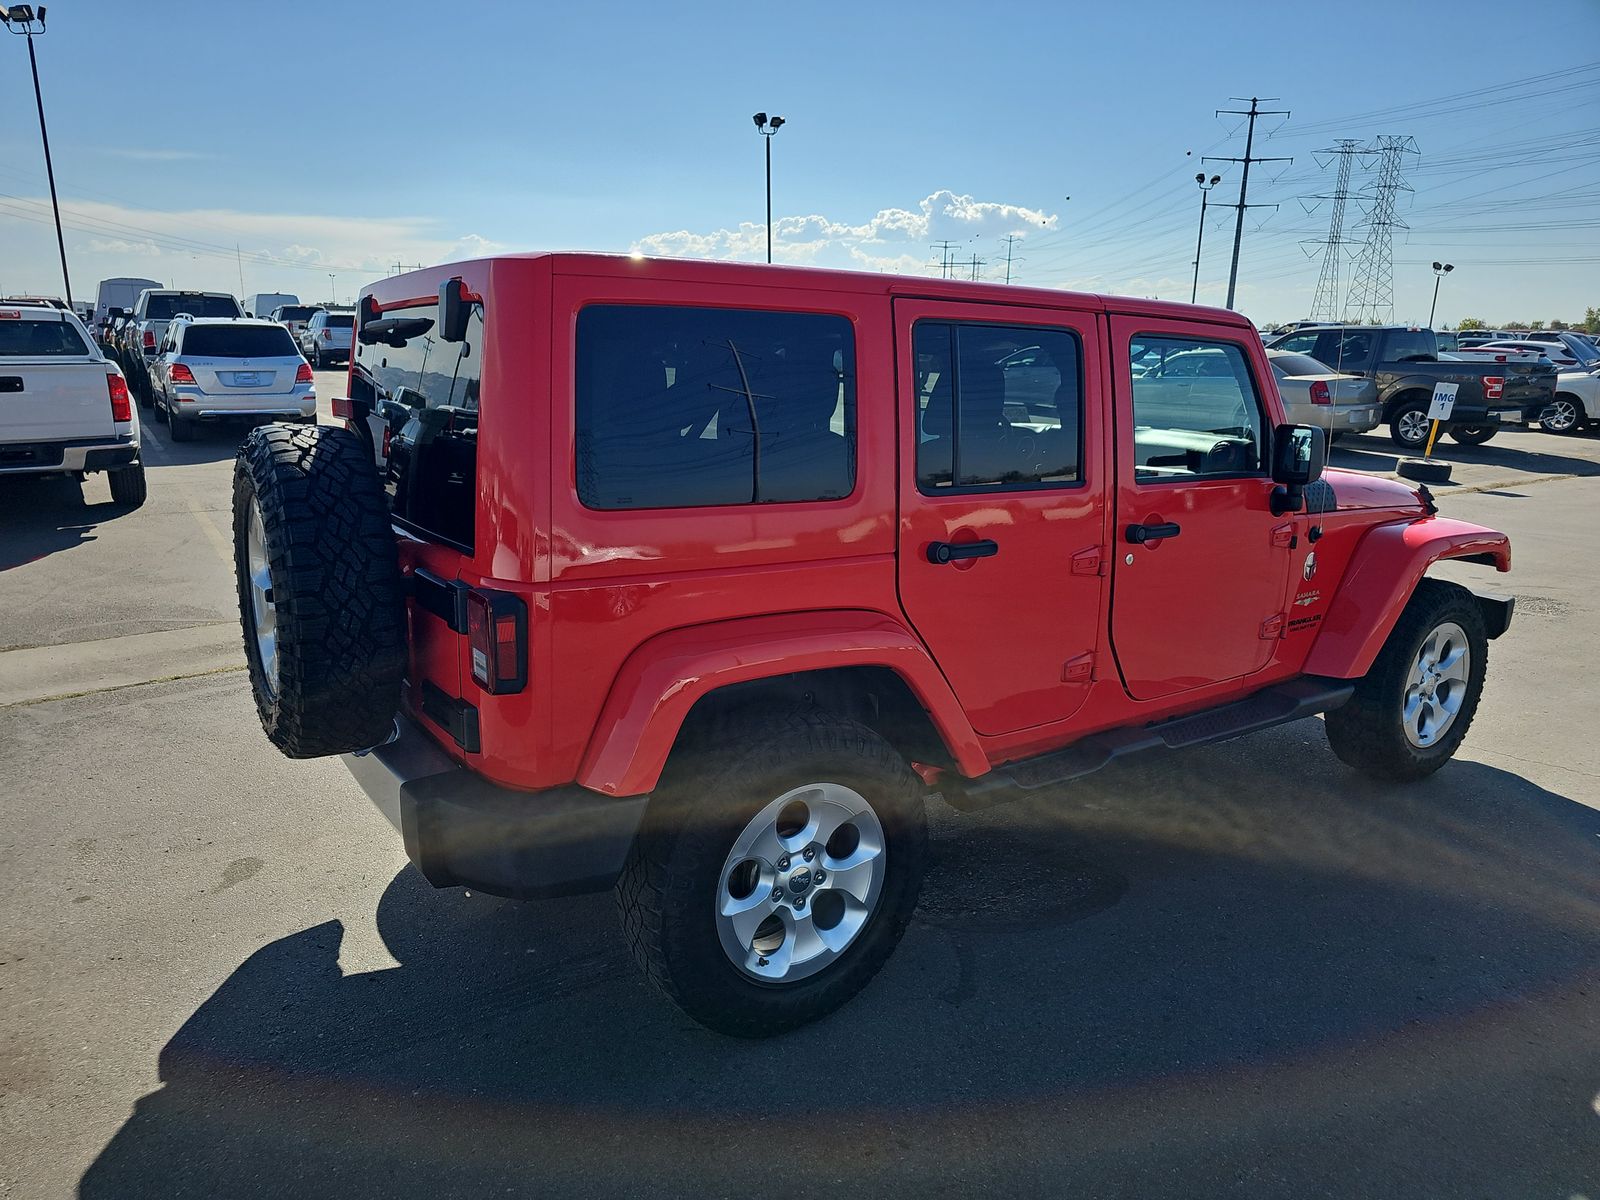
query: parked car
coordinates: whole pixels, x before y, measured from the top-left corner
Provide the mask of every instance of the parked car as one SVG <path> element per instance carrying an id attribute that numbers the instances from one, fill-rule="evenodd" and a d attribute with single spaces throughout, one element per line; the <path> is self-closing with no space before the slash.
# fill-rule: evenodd
<path id="1" fill-rule="evenodd" d="M 171 289 L 145 289 L 137 299 L 130 324 L 125 328 L 123 354 L 131 386 L 144 406 L 149 407 L 156 401 L 150 378 L 150 363 L 156 356 L 169 322 L 181 314 L 193 318 L 241 318 L 243 314 L 237 301 L 231 294 Z"/>
<path id="2" fill-rule="evenodd" d="M 1293 422 L 1323 426 L 1332 439 L 1344 434 L 1360 434 L 1377 427 L 1383 413 L 1378 401 L 1376 384 L 1370 379 L 1335 372 L 1325 364 L 1307 355 L 1268 349 L 1267 357 L 1276 379 L 1288 418 Z"/>
<path id="3" fill-rule="evenodd" d="M 316 423 L 316 396 L 310 366 L 303 361 L 283 325 L 263 319 L 179 319 L 171 321 L 150 371 L 156 406 L 166 415 L 173 441 L 190 441 L 196 424 L 239 418 L 264 418 Z"/>
<path id="4" fill-rule="evenodd" d="M 122 372 L 96 345 L 83 323 L 73 314 L 51 306 L 0 306 L 0 475 L 70 475 L 82 480 L 93 473 L 106 472 L 114 503 L 137 508 L 146 498 L 146 482 L 141 456 L 140 426 Z"/>
<path id="5" fill-rule="evenodd" d="M 1271 340 L 1271 348 L 1307 354 L 1339 371 L 1373 379 L 1393 443 L 1407 450 L 1421 449 L 1427 441 L 1432 427 L 1427 415 L 1435 385 L 1442 382 L 1458 384 L 1452 419 L 1444 425 L 1454 440 L 1471 445 L 1486 443 L 1503 427 L 1520 427 L 1537 420 L 1554 395 L 1555 369 L 1535 363 L 1486 363 L 1441 360 L 1433 330 L 1410 327 L 1335 325 L 1304 329 Z"/>
<path id="6" fill-rule="evenodd" d="M 1486 343 L 1476 348 L 1482 351 L 1520 351 L 1542 355 L 1555 365 L 1558 370 L 1599 365 L 1594 363 L 1586 347 L 1579 343 L 1571 347 L 1566 343 L 1529 340 L 1499 340 Z"/>
<path id="7" fill-rule="evenodd" d="M 429 882 L 524 898 L 616 887 L 625 934 L 652 981 L 699 1022 L 731 1034 L 771 1035 L 837 1009 L 882 966 L 911 919 L 927 858 L 926 793 L 967 808 L 1069 781 L 1135 750 L 1200 745 L 1321 711 L 1334 753 L 1377 778 L 1415 781 L 1444 764 L 1468 730 L 1483 685 L 1488 640 L 1507 629 L 1512 603 L 1423 576 L 1430 563 L 1454 557 L 1510 569 L 1505 535 L 1437 513 L 1425 488 L 1323 467 L 1323 431 L 1287 422 L 1258 335 L 1238 314 L 1156 301 L 744 264 L 549 254 L 500 257 L 385 278 L 363 293 L 344 427 L 259 427 L 245 439 L 235 464 L 235 563 L 250 682 L 266 736 L 292 758 L 338 755 L 394 824 Z M 1197 352 L 1226 360 L 1227 373 L 1152 374 L 1150 365 Z"/>
<path id="8" fill-rule="evenodd" d="M 1553 433 L 1575 433 L 1591 426 L 1600 419 L 1600 370 L 1591 368 L 1586 370 L 1563 370 L 1558 374 L 1556 392 L 1552 402 L 1540 416 L 1539 424 L 1545 431 Z"/>
<path id="9" fill-rule="evenodd" d="M 312 315 L 299 336 L 300 349 L 307 360 L 318 369 L 337 361 L 349 362 L 354 324 L 354 313 L 320 310 Z"/>
<path id="10" fill-rule="evenodd" d="M 243 303 L 245 315 L 254 318 L 269 318 L 275 309 L 285 306 L 300 304 L 298 297 L 290 293 L 257 293 L 245 297 Z"/>
<path id="11" fill-rule="evenodd" d="M 296 304 L 278 306 L 270 314 L 271 319 L 285 326 L 295 340 L 298 348 L 300 337 L 312 317 L 320 310 L 317 306 Z"/>

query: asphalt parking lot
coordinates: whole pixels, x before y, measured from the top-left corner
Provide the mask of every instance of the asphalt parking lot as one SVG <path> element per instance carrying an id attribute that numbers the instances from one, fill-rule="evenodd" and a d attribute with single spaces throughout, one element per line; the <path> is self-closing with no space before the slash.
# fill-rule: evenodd
<path id="1" fill-rule="evenodd" d="M 146 430 L 150 501 L 131 514 L 112 507 L 105 483 L 0 483 L 0 767 L 8 786 L 0 847 L 0 1193 L 16 1197 L 636 1195 L 914 1195 L 1600 1197 L 1600 739 L 1595 736 L 1600 438 L 1510 432 L 1477 449 L 1444 444 L 1456 479 L 1435 489 L 1443 511 L 1511 533 L 1514 573 L 1452 565 L 1440 574 L 1518 595 L 1518 619 L 1493 649 L 1485 700 L 1459 757 L 1422 786 L 1377 786 L 1338 764 L 1313 720 L 1208 749 L 1129 763 L 1029 803 L 961 817 L 935 804 L 935 855 L 917 918 L 882 976 L 843 1012 L 787 1037 L 753 1044 L 711 1035 L 649 992 L 621 944 L 608 894 L 524 906 L 427 887 L 338 762 L 284 760 L 261 736 L 241 666 L 231 573 L 230 480 L 237 429 L 173 447 L 161 427 Z M 1388 472 L 1396 457 L 1386 438 L 1341 441 L 1333 465 Z M 325 406 L 343 372 L 317 373 Z"/>

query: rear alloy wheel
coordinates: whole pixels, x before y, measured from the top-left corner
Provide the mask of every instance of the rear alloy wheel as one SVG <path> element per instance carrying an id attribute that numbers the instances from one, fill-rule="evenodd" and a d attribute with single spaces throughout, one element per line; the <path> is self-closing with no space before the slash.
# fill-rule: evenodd
<path id="1" fill-rule="evenodd" d="M 1539 419 L 1539 424 L 1544 431 L 1556 434 L 1566 434 L 1574 432 L 1582 426 L 1585 420 L 1583 411 L 1578 401 L 1569 396 L 1559 395 L 1543 411 Z"/>
<path id="2" fill-rule="evenodd" d="M 895 750 L 864 725 L 805 707 L 728 725 L 712 739 L 726 753 L 679 765 L 653 797 L 642 833 L 617 888 L 620 913 L 632 950 L 653 983 L 696 1021 L 727 1035 L 757 1037 L 780 1033 L 822 1017 L 845 1003 L 877 973 L 902 936 L 920 891 L 927 841 L 921 782 Z"/>
<path id="3" fill-rule="evenodd" d="M 1481 445 L 1490 441 L 1498 431 L 1497 426 L 1451 426 L 1450 435 L 1453 440 L 1460 444 L 1469 445 Z"/>
<path id="4" fill-rule="evenodd" d="M 289 757 L 306 758 L 353 752 L 381 743 L 392 731 L 406 658 L 404 601 L 396 547 L 382 486 L 359 438 L 342 427 L 271 425 L 250 431 L 235 460 L 233 509 L 235 572 L 247 664 L 258 714 L 269 739 Z"/>
<path id="5" fill-rule="evenodd" d="M 1481 695 L 1487 663 L 1487 635 L 1479 606 L 1468 589 L 1439 580 L 1422 579 L 1367 675 L 1358 681 L 1350 702 L 1326 714 L 1325 727 L 1330 746 L 1342 761 L 1377 778 L 1404 782 L 1424 778 L 1451 758 L 1469 729 Z"/>
<path id="6" fill-rule="evenodd" d="M 142 505 L 147 497 L 147 490 L 145 472 L 142 462 L 136 462 L 128 466 L 114 469 L 108 471 L 108 479 L 113 502 L 124 507 L 136 508 Z"/>
<path id="7" fill-rule="evenodd" d="M 1427 400 L 1417 399 L 1405 402 L 1392 413 L 1390 423 L 1391 440 L 1396 444 L 1408 450 L 1420 448 L 1426 444 L 1432 423 L 1427 416 L 1429 404 Z"/>

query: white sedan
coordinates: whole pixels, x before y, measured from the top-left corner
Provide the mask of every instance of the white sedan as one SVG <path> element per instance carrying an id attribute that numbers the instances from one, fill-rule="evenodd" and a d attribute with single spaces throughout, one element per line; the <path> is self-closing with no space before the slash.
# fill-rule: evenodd
<path id="1" fill-rule="evenodd" d="M 1562 370 L 1558 375 L 1555 395 L 1552 402 L 1542 413 L 1539 421 L 1541 428 L 1550 433 L 1573 433 L 1600 419 L 1600 370 Z"/>

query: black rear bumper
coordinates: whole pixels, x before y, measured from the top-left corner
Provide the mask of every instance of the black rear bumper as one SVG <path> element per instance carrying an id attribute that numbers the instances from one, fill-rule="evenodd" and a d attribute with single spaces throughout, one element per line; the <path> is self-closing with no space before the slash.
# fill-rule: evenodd
<path id="1" fill-rule="evenodd" d="M 408 858 L 435 887 L 465 886 L 495 895 L 524 899 L 604 890 L 616 880 L 625 862 L 645 810 L 647 797 L 612 798 L 572 785 L 536 793 L 503 788 L 455 763 L 415 722 L 399 714 L 395 739 L 366 753 L 343 756 L 343 761 L 361 787 L 402 835 Z"/>

